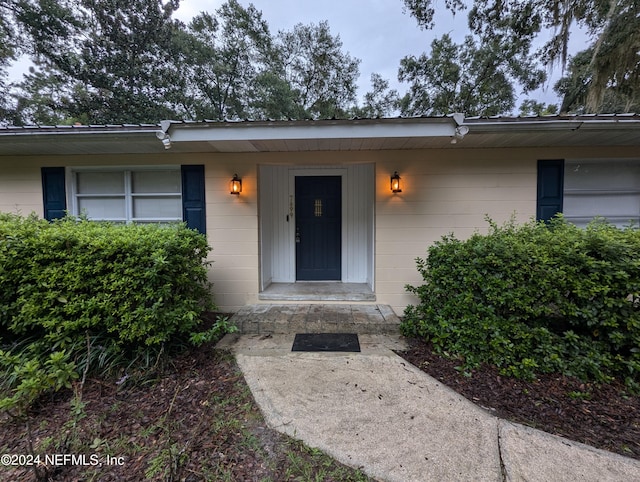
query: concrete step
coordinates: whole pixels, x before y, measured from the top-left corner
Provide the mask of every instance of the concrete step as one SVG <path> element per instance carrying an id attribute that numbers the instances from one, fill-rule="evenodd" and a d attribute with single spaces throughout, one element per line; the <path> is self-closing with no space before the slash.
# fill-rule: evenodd
<path id="1" fill-rule="evenodd" d="M 335 302 L 375 302 L 376 296 L 368 285 L 363 283 L 319 282 L 298 282 L 294 283 L 272 283 L 262 292 L 258 295 L 260 300 L 270 300 L 270 302 L 289 302 L 322 301 L 330 303 Z"/>
<path id="2" fill-rule="evenodd" d="M 238 328 L 241 334 L 279 334 L 302 333 L 345 333 L 368 334 L 399 334 L 400 320 L 389 305 L 337 304 L 333 305 L 325 304 L 257 304 L 245 306 L 235 313 L 231 320 Z"/>

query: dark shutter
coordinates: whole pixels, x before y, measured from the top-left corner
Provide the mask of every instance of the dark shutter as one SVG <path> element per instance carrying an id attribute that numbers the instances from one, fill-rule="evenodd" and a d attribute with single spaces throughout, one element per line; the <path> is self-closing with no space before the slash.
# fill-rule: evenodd
<path id="1" fill-rule="evenodd" d="M 42 167 L 41 172 L 43 191 L 44 213 L 44 219 L 51 221 L 65 216 L 66 212 L 65 174 L 65 167 Z"/>
<path id="2" fill-rule="evenodd" d="M 549 221 L 555 215 L 562 212 L 563 208 L 564 168 L 564 160 L 539 160 L 538 165 L 537 188 L 537 205 L 536 216 L 537 220 Z"/>
<path id="3" fill-rule="evenodd" d="M 181 169 L 182 181 L 182 191 L 183 219 L 189 228 L 195 229 L 206 235 L 205 188 L 204 165 L 183 165 Z"/>

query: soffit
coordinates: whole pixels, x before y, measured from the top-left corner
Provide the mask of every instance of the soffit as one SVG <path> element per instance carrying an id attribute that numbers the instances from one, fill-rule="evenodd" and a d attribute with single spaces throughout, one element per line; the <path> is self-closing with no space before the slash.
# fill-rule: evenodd
<path id="1" fill-rule="evenodd" d="M 163 129 L 158 125 L 78 126 L 19 128 L 0 128 L 0 156 L 43 155 L 51 156 L 113 154 L 159 154 L 209 152 L 288 152 L 428 149 L 439 148 L 450 149 L 588 146 L 640 146 L 640 116 L 635 114 L 607 116 L 560 116 L 525 118 L 466 118 L 463 124 L 470 130 L 463 139 L 452 145 L 453 136 L 446 134 L 456 128 L 451 118 L 404 118 L 332 121 L 226 122 L 175 122 L 167 129 L 171 137 L 178 138 L 184 133 L 213 131 L 215 135 L 209 140 L 205 135 L 195 136 L 192 140 L 172 141 L 170 150 L 165 150 L 157 135 Z M 279 129 L 268 131 L 273 125 Z M 287 127 L 297 127 L 289 132 Z"/>

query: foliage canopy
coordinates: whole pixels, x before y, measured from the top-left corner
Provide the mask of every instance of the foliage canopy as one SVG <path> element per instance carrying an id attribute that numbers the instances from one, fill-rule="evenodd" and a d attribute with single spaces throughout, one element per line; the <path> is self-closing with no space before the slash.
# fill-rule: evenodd
<path id="1" fill-rule="evenodd" d="M 344 52 L 340 37 L 332 35 L 327 23 L 294 26 L 291 31 L 272 34 L 260 11 L 251 5 L 245 8 L 236 0 L 228 0 L 214 13 L 200 13 L 186 25 L 172 17 L 179 6 L 179 0 L 145 0 L 100 2 L 96 0 L 8 0 L 0 3 L 0 38 L 11 38 L 0 52 L 0 79 L 4 80 L 3 67 L 21 54 L 28 55 L 35 64 L 19 84 L 0 100 L 2 119 L 17 126 L 31 123 L 60 124 L 156 123 L 162 119 L 313 118 L 343 116 L 355 108 L 359 60 Z"/>
<path id="2" fill-rule="evenodd" d="M 447 34 L 432 41 L 430 52 L 404 57 L 399 65 L 398 78 L 409 90 L 401 95 L 389 87 L 389 82 L 374 73 L 371 77 L 371 90 L 358 101 L 357 89 L 360 61 L 345 51 L 340 37 L 331 33 L 328 23 L 298 24 L 289 31 L 271 32 L 259 9 L 228 0 L 215 12 L 202 12 L 186 24 L 174 18 L 181 0 L 58 0 L 0 0 L 0 122 L 7 124 L 63 124 L 156 123 L 163 119 L 274 119 L 404 115 L 437 115 L 459 111 L 471 115 L 511 114 L 518 96 L 532 92 L 545 81 L 548 69 L 560 62 L 565 76 L 553 87 L 563 100 L 560 112 L 627 112 L 637 109 L 640 99 L 640 1 L 628 0 L 445 0 L 445 7 L 456 14 L 468 9 L 469 35 L 458 44 Z M 435 0 L 403 0 L 404 6 L 424 29 L 434 27 Z M 9 83 L 8 68 L 24 55 L 34 64 L 19 82 Z M 578 30 L 589 38 L 586 49 L 569 58 L 569 39 Z M 520 106 L 521 113 L 557 112 L 556 108 L 529 99 Z"/>
<path id="3" fill-rule="evenodd" d="M 503 41 L 512 46 L 519 45 L 520 55 L 535 57 L 548 67 L 558 62 L 564 67 L 568 61 L 568 45 L 572 34 L 579 30 L 588 37 L 588 47 L 576 56 L 567 76 L 557 90 L 565 96 L 563 107 L 567 109 L 581 109 L 588 112 L 600 112 L 606 108 L 628 109 L 637 104 L 640 91 L 640 2 L 632 0 L 474 0 L 468 14 L 468 24 L 473 34 L 483 39 L 500 37 Z M 432 28 L 434 24 L 435 0 L 403 0 L 406 9 L 414 16 L 421 27 Z M 446 7 L 454 13 L 467 10 L 467 3 L 460 0 L 445 0 Z M 534 45 L 535 40 L 542 40 L 543 45 L 535 50 Z M 609 103 L 612 96 L 623 102 Z M 568 83 L 574 83 L 570 89 Z"/>

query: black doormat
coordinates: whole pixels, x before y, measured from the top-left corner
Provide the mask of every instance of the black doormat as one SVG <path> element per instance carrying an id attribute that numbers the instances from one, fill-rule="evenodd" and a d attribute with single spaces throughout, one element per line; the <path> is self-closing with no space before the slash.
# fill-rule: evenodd
<path id="1" fill-rule="evenodd" d="M 317 334 L 296 334 L 293 345 L 292 351 L 297 352 L 361 352 L 357 334 L 345 333 L 319 333 Z"/>

